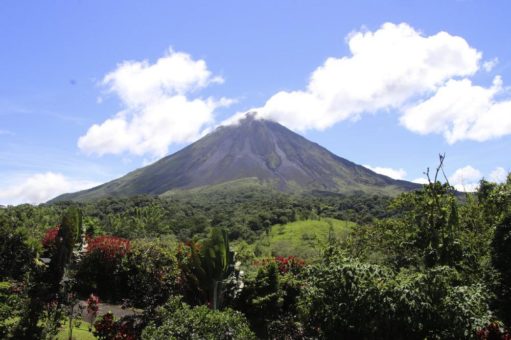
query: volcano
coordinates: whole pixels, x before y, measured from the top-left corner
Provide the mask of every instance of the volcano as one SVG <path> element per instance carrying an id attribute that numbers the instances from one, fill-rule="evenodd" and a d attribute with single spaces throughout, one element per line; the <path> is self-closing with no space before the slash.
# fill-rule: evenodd
<path id="1" fill-rule="evenodd" d="M 221 185 L 226 186 L 247 183 L 265 186 L 281 191 L 290 192 L 324 191 L 339 193 L 349 193 L 360 192 L 393 196 L 399 193 L 420 188 L 417 184 L 387 177 L 336 155 L 324 148 L 275 122 L 256 118 L 249 114 L 235 125 L 222 126 L 192 144 L 173 154 L 165 157 L 148 166 L 135 170 L 120 178 L 90 189 L 74 193 L 61 195 L 51 201 L 87 201 L 107 197 L 124 197 L 143 194 L 160 195 L 174 191 L 205 188 Z"/>

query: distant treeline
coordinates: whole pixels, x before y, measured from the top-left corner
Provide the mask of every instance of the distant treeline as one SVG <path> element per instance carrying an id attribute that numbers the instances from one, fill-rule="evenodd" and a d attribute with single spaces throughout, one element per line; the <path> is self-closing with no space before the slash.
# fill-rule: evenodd
<path id="1" fill-rule="evenodd" d="M 136 196 L 128 198 L 109 198 L 87 203 L 79 203 L 78 207 L 84 212 L 84 226 L 92 228 L 97 235 L 103 233 L 131 239 L 164 235 L 174 235 L 179 239 L 183 240 L 205 236 L 209 227 L 222 227 L 228 230 L 228 235 L 231 240 L 241 239 L 251 242 L 273 225 L 284 224 L 298 220 L 314 219 L 328 217 L 364 224 L 389 216 L 387 207 L 390 201 L 389 197 L 361 193 L 348 195 L 319 192 L 298 195 L 289 194 L 258 188 L 251 190 L 234 189 L 200 193 L 184 193 L 164 198 L 153 196 Z M 72 202 L 63 202 L 48 205 L 44 204 L 38 206 L 24 205 L 4 208 L 0 208 L 0 223 L 3 218 L 12 226 L 29 230 L 33 234 L 41 236 L 44 231 L 57 223 L 60 215 Z"/>

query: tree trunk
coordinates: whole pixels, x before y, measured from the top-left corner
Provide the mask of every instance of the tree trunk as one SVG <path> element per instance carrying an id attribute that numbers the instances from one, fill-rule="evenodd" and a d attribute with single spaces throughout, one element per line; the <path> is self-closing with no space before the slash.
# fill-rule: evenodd
<path id="1" fill-rule="evenodd" d="M 218 308 L 218 285 L 219 281 L 215 280 L 213 280 L 213 301 L 212 306 L 213 310 L 217 310 Z"/>

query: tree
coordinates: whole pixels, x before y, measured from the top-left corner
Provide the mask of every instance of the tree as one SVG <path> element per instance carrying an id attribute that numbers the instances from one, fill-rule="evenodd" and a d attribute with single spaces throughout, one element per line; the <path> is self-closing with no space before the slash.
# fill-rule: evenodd
<path id="1" fill-rule="evenodd" d="M 4 226 L 0 224 L 0 280 L 9 279 L 21 280 L 26 273 L 33 269 L 34 261 L 36 254 L 33 248 L 28 243 L 27 236 L 22 231 L 13 229 L 8 226 Z"/>
<path id="2" fill-rule="evenodd" d="M 395 216 L 355 230 L 352 242 L 352 252 L 364 255 L 368 258 L 373 258 L 375 262 L 388 264 L 397 270 L 410 267 L 421 268 L 430 268 L 441 265 L 460 267 L 464 257 L 465 250 L 460 243 L 462 231 L 460 224 L 459 204 L 451 186 L 447 183 L 434 182 L 423 186 L 421 190 L 402 194 L 392 202 L 391 208 L 394 212 Z M 365 249 L 356 249 L 362 245 Z"/>
<path id="3" fill-rule="evenodd" d="M 51 260 L 48 271 L 54 284 L 60 284 L 65 272 L 67 266 L 70 262 L 73 255 L 73 250 L 81 245 L 82 239 L 82 215 L 79 209 L 71 205 L 63 215 L 59 230 L 56 239 L 56 246 L 55 250 L 51 255 Z M 56 285 L 55 289 L 58 289 Z"/>
<path id="4" fill-rule="evenodd" d="M 502 222 L 497 225 L 492 244 L 492 263 L 494 267 L 498 272 L 500 276 L 498 282 L 496 292 L 497 297 L 496 304 L 496 308 L 499 314 L 508 327 L 511 327 L 511 214 L 504 218 Z"/>
<path id="5" fill-rule="evenodd" d="M 65 274 L 72 259 L 73 255 L 73 250 L 81 245 L 82 225 L 82 218 L 80 210 L 72 205 L 64 212 L 55 240 L 55 246 L 48 249 L 46 255 L 50 258 L 50 262 L 48 266 L 41 264 L 33 270 L 29 284 L 28 293 L 30 300 L 26 311 L 22 318 L 16 333 L 16 338 L 39 338 L 41 333 L 41 327 L 38 323 L 46 305 L 54 305 L 55 301 L 58 310 L 67 293 L 62 291 L 66 283 L 67 278 Z M 52 319 L 47 322 L 56 322 L 60 316 L 60 312 L 52 313 Z"/>

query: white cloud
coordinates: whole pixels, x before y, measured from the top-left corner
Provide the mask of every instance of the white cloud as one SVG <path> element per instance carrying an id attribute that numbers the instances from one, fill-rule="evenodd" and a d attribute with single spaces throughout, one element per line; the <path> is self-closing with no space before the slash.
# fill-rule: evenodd
<path id="1" fill-rule="evenodd" d="M 465 167 L 457 169 L 449 178 L 449 182 L 456 190 L 466 192 L 471 192 L 476 191 L 479 186 L 479 182 L 482 177 L 482 175 L 480 171 L 476 169 L 469 165 L 465 166 Z"/>
<path id="2" fill-rule="evenodd" d="M 489 181 L 497 183 L 502 183 L 506 181 L 507 180 L 508 172 L 502 167 L 497 167 L 490 173 L 489 177 Z"/>
<path id="3" fill-rule="evenodd" d="M 426 37 L 405 23 L 399 25 L 387 23 L 375 32 L 354 32 L 348 36 L 347 40 L 352 56 L 337 58 L 329 58 L 313 72 L 305 90 L 289 91 L 281 91 L 271 97 L 263 107 L 256 109 L 259 117 L 273 119 L 295 130 L 324 129 L 346 119 L 357 119 L 365 112 L 374 112 L 384 109 L 400 109 L 410 101 L 427 94 L 433 93 L 448 80 L 452 78 L 473 75 L 479 68 L 481 53 L 471 47 L 463 38 L 442 32 Z"/>
<path id="4" fill-rule="evenodd" d="M 382 110 L 396 110 L 400 115 L 400 124 L 417 134 L 442 134 L 449 144 L 464 140 L 484 141 L 511 134 L 511 100 L 501 96 L 505 91 L 500 75 L 494 78 L 493 85 L 486 87 L 473 84 L 469 78 L 482 68 L 490 72 L 498 62 L 497 58 L 481 63 L 482 53 L 473 48 L 461 37 L 442 32 L 429 36 L 425 36 L 407 24 L 386 23 L 376 31 L 353 32 L 346 40 L 352 55 L 338 58 L 329 58 L 311 74 L 306 90 L 280 91 L 267 100 L 264 106 L 255 109 L 258 117 L 275 120 L 293 129 L 301 131 L 312 129 L 322 130 L 346 119 L 358 120 L 364 113 L 375 113 Z M 224 124 L 233 123 L 245 115 L 239 113 L 226 120 Z"/>
<path id="5" fill-rule="evenodd" d="M 493 85 L 489 88 L 473 85 L 469 79 L 449 80 L 444 86 L 440 88 L 434 96 L 418 104 L 407 109 L 401 118 L 401 123 L 410 130 L 422 134 L 436 133 L 442 134 L 450 144 L 463 140 L 468 140 L 482 141 L 503 136 L 511 133 L 511 100 L 496 101 L 494 97 L 502 91 L 502 79 L 498 76 L 494 78 Z"/>
<path id="6" fill-rule="evenodd" d="M 473 192 L 479 189 L 479 183 L 483 176 L 481 172 L 477 169 L 469 165 L 458 169 L 448 178 L 449 182 L 456 190 L 464 192 Z M 508 173 L 505 169 L 501 167 L 497 167 L 490 173 L 489 177 L 489 181 L 494 182 L 500 183 L 505 182 L 507 177 Z M 425 178 L 419 178 L 412 180 L 412 182 L 422 184 L 428 184 L 428 180 Z"/>
<path id="7" fill-rule="evenodd" d="M 100 183 L 90 181 L 76 180 L 68 178 L 61 174 L 52 172 L 46 172 L 32 175 L 21 180 L 17 183 L 0 189 L 0 204 L 5 205 L 14 205 L 24 203 L 36 204 L 45 202 L 61 194 L 85 189 L 93 187 Z"/>
<path id="8" fill-rule="evenodd" d="M 401 180 L 405 178 L 407 174 L 405 170 L 403 169 L 396 169 L 385 167 L 374 167 L 367 165 L 363 166 L 379 174 L 387 176 L 394 179 Z"/>
<path id="9" fill-rule="evenodd" d="M 420 177 L 422 178 L 417 178 L 411 181 L 414 183 L 421 184 L 428 184 L 429 182 L 427 178 L 426 178 Z"/>
<path id="10" fill-rule="evenodd" d="M 119 97 L 125 109 L 100 124 L 94 124 L 78 142 L 79 148 L 87 153 L 101 155 L 109 153 L 116 154 L 127 152 L 138 155 L 150 154 L 159 157 L 167 154 L 169 144 L 193 141 L 199 136 L 203 128 L 214 121 L 214 110 L 220 107 L 229 105 L 232 101 L 225 98 L 190 98 L 199 90 L 213 83 L 223 83 L 223 78 L 211 74 L 204 60 L 194 60 L 187 54 L 170 50 L 153 64 L 146 61 L 129 61 L 119 64 L 117 68 L 105 76 L 101 84 L 107 88 L 107 92 L 112 93 Z"/>
<path id="11" fill-rule="evenodd" d="M 496 65 L 497 65 L 499 61 L 498 58 L 494 58 L 490 60 L 484 62 L 482 66 L 486 72 L 491 72 Z"/>
<path id="12" fill-rule="evenodd" d="M 102 84 L 107 87 L 109 91 L 115 93 L 130 107 L 137 106 L 144 106 L 152 102 L 157 101 L 163 96 L 173 96 L 177 94 L 183 95 L 191 91 L 205 87 L 212 83 L 222 83 L 223 79 L 217 76 L 213 77 L 204 60 L 193 60 L 188 54 L 180 52 L 175 52 L 170 48 L 165 56 L 157 60 L 155 64 L 150 64 L 147 60 L 141 61 L 126 61 L 118 65 L 117 69 L 104 77 Z"/>

